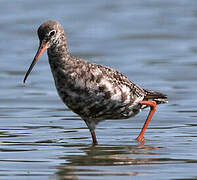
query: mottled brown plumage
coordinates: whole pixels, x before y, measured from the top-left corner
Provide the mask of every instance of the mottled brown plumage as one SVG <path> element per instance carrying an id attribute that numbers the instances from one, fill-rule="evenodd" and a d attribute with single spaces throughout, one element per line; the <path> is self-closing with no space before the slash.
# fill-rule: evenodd
<path id="1" fill-rule="evenodd" d="M 86 61 L 82 59 L 71 56 L 68 52 L 66 41 L 66 37 L 63 29 L 59 23 L 55 21 L 47 21 L 40 26 L 38 30 L 38 34 L 40 42 L 40 46 L 36 55 L 24 79 L 24 82 L 41 54 L 47 49 L 50 66 L 58 93 L 62 100 L 69 108 L 80 116 L 86 123 L 92 134 L 93 143 L 97 145 L 96 137 L 94 130 L 97 123 L 106 119 L 124 119 L 132 117 L 138 113 L 142 109 L 148 106 L 155 107 L 156 109 L 156 104 L 165 103 L 167 102 L 167 96 L 161 93 L 144 89 L 134 84 L 126 77 L 119 72 L 111 68 Z M 138 140 L 142 140 L 144 134 L 141 134 Z M 151 104 L 147 103 L 151 100 Z M 153 101 L 157 103 L 152 103 Z M 146 101 L 145 103 L 141 102 Z"/>

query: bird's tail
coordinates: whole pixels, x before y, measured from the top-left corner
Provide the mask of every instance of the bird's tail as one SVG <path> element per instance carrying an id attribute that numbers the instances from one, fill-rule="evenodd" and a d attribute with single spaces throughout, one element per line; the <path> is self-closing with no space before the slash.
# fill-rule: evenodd
<path id="1" fill-rule="evenodd" d="M 168 103 L 167 97 L 168 96 L 162 93 L 150 90 L 148 90 L 144 89 L 146 93 L 145 98 L 144 96 L 144 100 L 150 100 L 154 101 L 158 104 Z"/>

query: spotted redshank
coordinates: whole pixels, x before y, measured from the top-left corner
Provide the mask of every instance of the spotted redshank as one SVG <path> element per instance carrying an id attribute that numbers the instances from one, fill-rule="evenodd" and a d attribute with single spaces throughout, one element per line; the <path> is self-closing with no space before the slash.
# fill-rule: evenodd
<path id="1" fill-rule="evenodd" d="M 111 68 L 86 61 L 82 59 L 71 56 L 68 51 L 65 33 L 60 24 L 56 21 L 51 21 L 44 22 L 39 28 L 37 33 L 40 41 L 40 44 L 37 52 L 24 78 L 24 84 L 26 80 L 36 62 L 46 49 L 48 56 L 51 69 L 58 93 L 62 100 L 70 109 L 81 117 L 85 121 L 91 133 L 92 137 L 93 145 L 98 144 L 96 139 L 95 128 L 99 122 L 108 119 L 126 119 L 134 116 L 146 107 L 150 107 L 150 112 L 140 133 L 136 140 L 143 142 L 144 140 L 144 134 L 155 111 L 158 104 L 167 103 L 167 96 L 159 92 L 145 89 L 138 86 L 131 82 L 129 79 L 119 72 Z"/>

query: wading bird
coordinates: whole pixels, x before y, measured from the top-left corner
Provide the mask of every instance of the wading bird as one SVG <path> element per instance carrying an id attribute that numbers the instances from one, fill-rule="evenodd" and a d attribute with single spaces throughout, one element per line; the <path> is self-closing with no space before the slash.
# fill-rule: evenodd
<path id="1" fill-rule="evenodd" d="M 167 103 L 167 95 L 154 91 L 145 89 L 138 86 L 131 82 L 129 79 L 119 72 L 111 68 L 86 61 L 82 59 L 71 56 L 68 51 L 65 33 L 60 24 L 56 21 L 49 20 L 41 25 L 38 30 L 38 36 L 40 41 L 40 45 L 31 65 L 28 70 L 23 81 L 25 82 L 33 67 L 45 50 L 47 50 L 50 66 L 58 93 L 62 100 L 69 108 L 83 119 L 87 125 L 91 133 L 92 137 L 93 145 L 98 144 L 96 139 L 95 128 L 99 122 L 108 119 L 126 119 L 134 116 L 146 107 L 150 107 L 150 112 L 140 133 L 136 140 L 143 142 L 145 131 L 154 113 L 158 104 Z"/>

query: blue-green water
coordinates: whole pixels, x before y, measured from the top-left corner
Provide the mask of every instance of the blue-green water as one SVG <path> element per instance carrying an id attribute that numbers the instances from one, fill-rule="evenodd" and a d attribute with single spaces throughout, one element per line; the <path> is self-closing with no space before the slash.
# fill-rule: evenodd
<path id="1" fill-rule="evenodd" d="M 126 179 L 152 179 L 156 180 L 167 179 L 197 179 L 197 80 L 197 1 L 175 0 L 142 1 L 136 0 L 132 1 L 126 0 L 120 1 L 104 0 L 96 1 L 84 0 L 49 1 L 1 0 L 0 5 L 0 97 L 0 179 Z M 169 104 L 159 106 L 145 135 L 146 140 L 145 144 L 139 144 L 135 139 L 139 133 L 147 115 L 148 111 L 144 111 L 132 119 L 112 121 L 106 121 L 99 124 L 96 131 L 99 143 L 97 147 L 92 147 L 90 134 L 82 120 L 62 103 L 56 92 L 49 67 L 46 52 L 39 60 L 25 85 L 22 82 L 24 75 L 34 56 L 38 46 L 38 40 L 36 32 L 40 24 L 49 19 L 58 20 L 66 30 L 70 52 L 74 55 L 88 60 L 115 68 L 127 76 L 135 83 L 145 88 L 160 91 L 169 95 Z"/>

